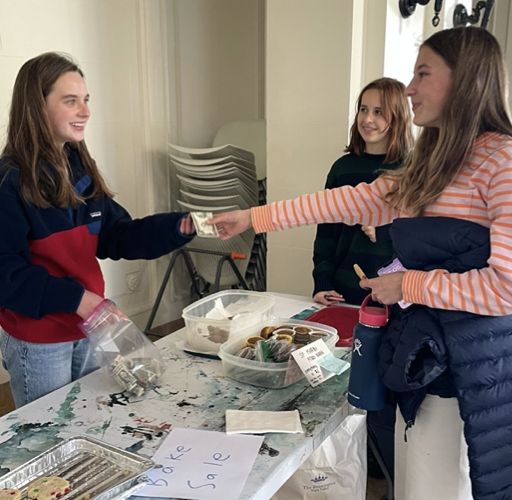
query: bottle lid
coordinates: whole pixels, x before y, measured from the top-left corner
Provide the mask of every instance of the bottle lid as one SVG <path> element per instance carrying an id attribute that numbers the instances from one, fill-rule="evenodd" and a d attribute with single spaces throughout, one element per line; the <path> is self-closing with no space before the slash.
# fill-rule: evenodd
<path id="1" fill-rule="evenodd" d="M 359 311 L 359 322 L 365 325 L 378 327 L 385 326 L 388 322 L 390 310 L 388 305 L 382 307 L 368 306 L 367 304 L 371 297 L 370 293 L 364 300 Z"/>

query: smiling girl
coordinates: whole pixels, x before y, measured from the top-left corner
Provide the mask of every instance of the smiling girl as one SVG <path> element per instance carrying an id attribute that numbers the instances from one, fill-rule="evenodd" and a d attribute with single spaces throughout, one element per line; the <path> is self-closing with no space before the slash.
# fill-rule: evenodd
<path id="1" fill-rule="evenodd" d="M 347 154 L 338 159 L 333 165 L 327 177 L 325 188 L 331 189 L 346 185 L 355 186 L 362 182 L 371 183 L 376 179 L 382 169 L 393 170 L 400 166 L 412 147 L 412 125 L 410 108 L 405 95 L 405 86 L 399 81 L 389 78 L 380 78 L 366 85 L 359 94 L 356 105 L 357 113 L 350 131 L 350 141 L 345 150 Z M 353 264 L 358 264 L 371 276 L 391 258 L 393 252 L 389 232 L 389 225 L 376 228 L 369 226 L 338 224 L 320 224 L 317 229 L 313 255 L 314 267 L 313 271 L 314 285 L 313 297 L 315 301 L 326 305 L 340 300 L 359 305 L 367 294 L 359 285 L 359 279 L 354 271 Z"/>
<path id="2" fill-rule="evenodd" d="M 0 323 L 2 327 L 1 346 L 4 366 L 10 374 L 10 383 L 15 403 L 18 408 L 98 368 L 87 340 L 76 325 L 86 317 L 102 302 L 104 294 L 104 279 L 97 259 L 152 259 L 167 254 L 191 240 L 194 230 L 190 218 L 184 213 L 160 214 L 133 220 L 125 209 L 116 203 L 84 141 L 84 132 L 90 115 L 89 96 L 82 71 L 67 55 L 46 53 L 26 62 L 19 71 L 13 90 L 6 145 L 0 159 L 0 211 L 2 218 L 0 229 Z"/>
<path id="3" fill-rule="evenodd" d="M 467 27 L 438 31 L 422 43 L 407 92 L 413 106 L 414 123 L 422 128 L 412 153 L 401 169 L 385 173 L 372 183 L 348 186 L 251 209 L 216 215 L 208 222 L 216 225 L 223 239 L 253 226 L 256 232 L 276 231 L 320 221 L 354 223 L 379 226 L 392 221 L 393 244 L 406 270 L 360 281 L 363 288 L 371 290 L 372 298 L 384 304 L 395 304 L 402 299 L 415 305 L 403 312 L 396 305 L 379 353 L 379 370 L 398 401 L 395 453 L 395 499 L 400 500 L 510 500 L 512 491 L 512 129 L 507 100 L 507 80 L 502 51 L 497 40 L 483 28 Z"/>

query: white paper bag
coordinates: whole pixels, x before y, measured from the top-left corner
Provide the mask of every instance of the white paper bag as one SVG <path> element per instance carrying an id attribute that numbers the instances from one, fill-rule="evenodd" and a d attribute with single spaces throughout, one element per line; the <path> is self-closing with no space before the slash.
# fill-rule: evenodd
<path id="1" fill-rule="evenodd" d="M 340 425 L 281 488 L 270 500 L 365 500 L 366 496 L 367 467 L 366 452 L 367 433 L 366 428 L 366 415 L 354 414 L 348 416 Z"/>

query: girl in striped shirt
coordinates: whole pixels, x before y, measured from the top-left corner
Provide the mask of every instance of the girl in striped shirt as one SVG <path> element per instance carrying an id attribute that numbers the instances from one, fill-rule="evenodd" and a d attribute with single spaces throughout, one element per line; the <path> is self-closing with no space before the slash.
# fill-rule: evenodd
<path id="1" fill-rule="evenodd" d="M 348 224 L 380 226 L 400 217 L 441 216 L 469 220 L 490 229 L 491 251 L 487 267 L 452 274 L 440 268 L 430 271 L 410 270 L 361 281 L 361 287 L 371 290 L 372 298 L 384 304 L 394 304 L 401 300 L 438 309 L 468 312 L 486 316 L 512 315 L 512 125 L 507 111 L 505 70 L 499 43 L 485 29 L 469 27 L 445 30 L 432 35 L 420 48 L 412 80 L 406 90 L 411 101 L 415 124 L 422 128 L 414 150 L 401 169 L 385 173 L 372 183 L 341 187 L 242 211 L 216 215 L 209 223 L 215 223 L 223 240 L 254 226 L 256 232 L 278 231 L 309 224 L 341 222 Z M 395 462 L 395 496 L 397 500 L 443 499 L 466 500 L 473 498 L 469 479 L 467 451 L 457 399 L 427 395 L 418 412 L 415 426 L 407 433 L 408 443 L 403 442 L 403 420 L 397 419 Z"/>

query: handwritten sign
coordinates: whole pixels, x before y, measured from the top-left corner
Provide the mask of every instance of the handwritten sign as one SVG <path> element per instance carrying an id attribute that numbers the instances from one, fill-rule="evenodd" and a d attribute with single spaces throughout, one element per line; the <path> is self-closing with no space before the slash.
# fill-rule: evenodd
<path id="1" fill-rule="evenodd" d="M 319 339 L 303 347 L 292 352 L 293 357 L 311 385 L 314 387 L 335 375 L 334 373 L 324 369 L 317 363 L 320 359 L 332 354 L 331 352 L 323 340 Z"/>
<path id="2" fill-rule="evenodd" d="M 148 473 L 149 484 L 137 492 L 137 496 L 199 500 L 236 500 L 239 496 L 253 465 L 264 438 L 260 436 L 244 435 L 228 435 L 218 432 L 178 428 L 174 428 L 167 437 L 154 455 L 153 460 L 158 466 Z"/>

